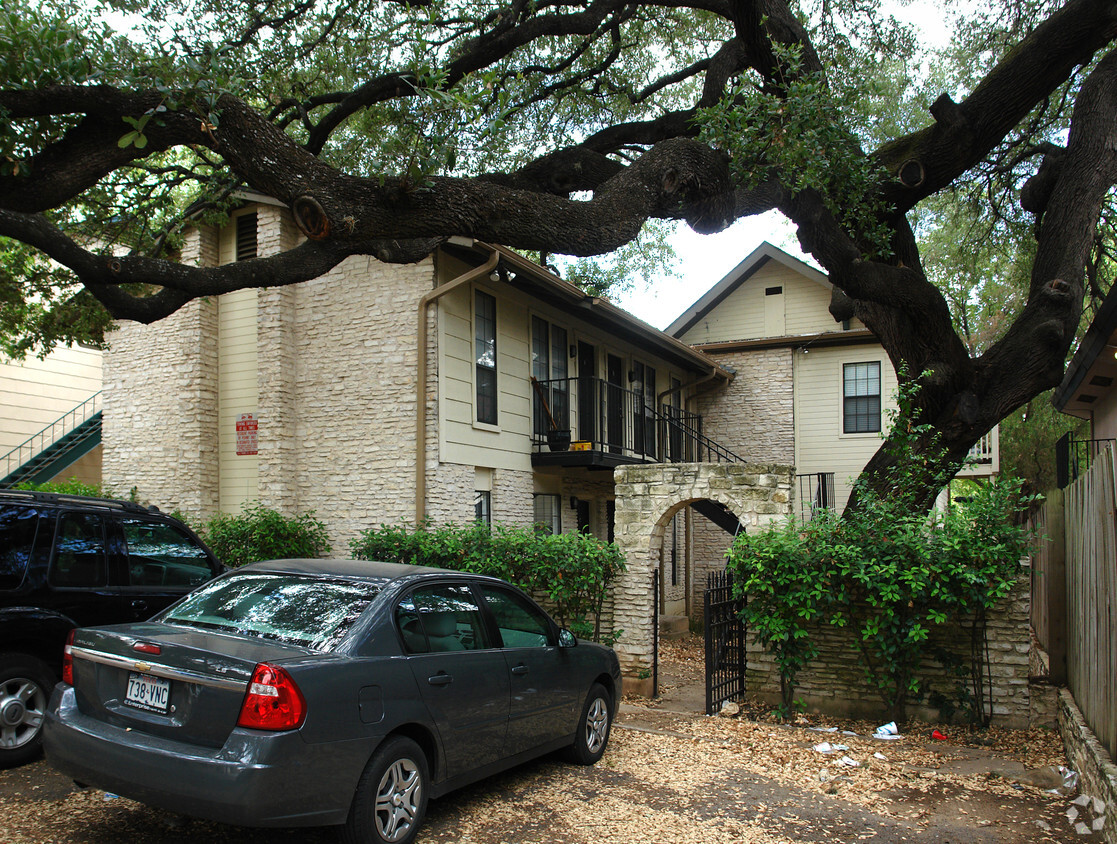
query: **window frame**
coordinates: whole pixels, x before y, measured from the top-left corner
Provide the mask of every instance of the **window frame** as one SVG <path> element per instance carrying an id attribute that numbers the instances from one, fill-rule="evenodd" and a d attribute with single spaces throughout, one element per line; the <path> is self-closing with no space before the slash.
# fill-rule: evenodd
<path id="1" fill-rule="evenodd" d="M 883 382 L 884 370 L 881 360 L 842 361 L 840 370 L 841 382 L 841 418 L 840 431 L 843 436 L 875 436 L 880 434 L 882 430 L 883 404 Z M 876 393 L 847 393 L 847 388 L 851 381 L 847 374 L 851 367 L 876 367 Z M 868 411 L 859 410 L 850 413 L 850 401 L 859 402 L 868 402 Z M 868 427 L 851 427 L 851 420 L 858 420 L 863 417 Z M 876 402 L 874 427 L 872 401 L 875 397 Z M 858 376 L 854 375 L 853 385 L 858 383 Z"/>
<path id="2" fill-rule="evenodd" d="M 499 367 L 497 298 L 492 294 L 478 288 L 474 290 L 472 306 L 473 324 L 473 363 L 474 389 L 473 393 L 474 419 L 476 424 L 495 427 L 499 426 Z M 481 363 L 483 344 L 491 354 L 492 365 Z M 491 305 L 491 314 L 482 313 L 481 304 Z M 482 336 L 482 331 L 491 325 L 491 332 Z M 486 395 L 491 389 L 491 395 Z"/>
<path id="3" fill-rule="evenodd" d="M 549 530 L 550 535 L 558 535 L 562 534 L 561 495 L 557 493 L 538 493 L 533 493 L 533 524 L 537 529 L 541 527 Z M 550 521 L 539 518 L 539 510 L 536 504 L 545 498 L 553 501 L 553 511 L 550 515 Z"/>

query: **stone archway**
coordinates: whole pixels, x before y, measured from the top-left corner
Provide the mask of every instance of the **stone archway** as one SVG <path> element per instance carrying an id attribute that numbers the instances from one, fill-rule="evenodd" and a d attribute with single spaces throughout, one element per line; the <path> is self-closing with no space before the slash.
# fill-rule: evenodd
<path id="1" fill-rule="evenodd" d="M 792 466 L 769 464 L 702 464 L 662 464 L 621 466 L 614 470 L 616 502 L 615 541 L 625 555 L 627 569 L 613 587 L 613 629 L 624 631 L 615 646 L 628 689 L 639 691 L 651 685 L 640 681 L 650 674 L 653 662 L 653 579 L 666 523 L 681 507 L 690 502 L 704 499 L 720 503 L 730 510 L 748 530 L 790 513 L 794 470 Z"/>

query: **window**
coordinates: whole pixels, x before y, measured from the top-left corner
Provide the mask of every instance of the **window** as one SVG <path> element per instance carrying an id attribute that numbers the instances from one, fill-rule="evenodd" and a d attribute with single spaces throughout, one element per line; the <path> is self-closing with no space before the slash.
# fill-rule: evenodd
<path id="1" fill-rule="evenodd" d="M 19 506 L 0 506 L 0 589 L 15 589 L 21 584 L 30 559 L 39 520 L 39 511 L 31 507 Z"/>
<path id="2" fill-rule="evenodd" d="M 494 297 L 481 291 L 475 291 L 475 345 L 476 367 L 476 418 L 479 423 L 496 425 L 498 421 L 496 360 L 496 301 Z"/>
<path id="3" fill-rule="evenodd" d="M 475 520 L 491 526 L 492 521 L 491 504 L 491 492 L 487 490 L 475 490 L 475 498 L 474 502 L 475 512 Z"/>
<path id="4" fill-rule="evenodd" d="M 481 585 L 481 590 L 486 604 L 492 613 L 505 648 L 544 647 L 551 644 L 551 625 L 549 619 L 536 607 L 519 596 L 501 589 Z"/>
<path id="5" fill-rule="evenodd" d="M 654 456 L 656 452 L 656 425 L 654 406 L 656 395 L 656 369 L 639 361 L 634 361 L 631 375 L 633 396 L 633 415 L 634 449 L 637 454 Z"/>
<path id="6" fill-rule="evenodd" d="M 532 375 L 538 384 L 534 394 L 534 432 L 541 436 L 551 429 L 553 420 L 555 429 L 569 431 L 569 393 L 567 349 L 567 332 L 565 328 L 553 325 L 538 317 L 532 317 Z"/>
<path id="7" fill-rule="evenodd" d="M 49 574 L 50 584 L 61 587 L 85 587 L 106 585 L 107 579 L 103 518 L 99 515 L 67 512 L 60 515 L 57 533 L 55 558 Z"/>
<path id="8" fill-rule="evenodd" d="M 561 534 L 560 496 L 556 494 L 534 494 L 533 503 L 534 523 L 544 531 L 553 535 Z"/>
<path id="9" fill-rule="evenodd" d="M 330 651 L 347 636 L 352 626 L 383 587 L 387 579 L 350 580 L 265 572 L 240 572 L 232 576 L 210 581 L 159 617 L 163 621 L 178 625 L 210 630 L 229 631 L 286 642 L 325 652 Z"/>
<path id="10" fill-rule="evenodd" d="M 843 433 L 860 433 L 879 432 L 881 428 L 881 362 L 844 363 L 843 370 Z"/>
<path id="11" fill-rule="evenodd" d="M 203 583 L 212 576 L 208 559 L 204 550 L 188 536 L 169 525 L 144 521 L 140 519 L 126 518 L 121 520 L 128 551 L 128 570 L 130 583 L 134 586 L 191 586 Z"/>
<path id="12" fill-rule="evenodd" d="M 468 586 L 443 585 L 419 588 L 401 601 L 396 610 L 396 617 L 406 649 L 411 653 L 444 652 L 481 649 L 486 647 L 479 608 Z"/>

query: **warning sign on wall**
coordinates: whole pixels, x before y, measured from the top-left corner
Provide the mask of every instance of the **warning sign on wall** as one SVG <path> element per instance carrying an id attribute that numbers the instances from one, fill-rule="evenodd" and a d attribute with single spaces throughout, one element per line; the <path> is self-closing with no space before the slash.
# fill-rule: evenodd
<path id="1" fill-rule="evenodd" d="M 236 423 L 236 455 L 258 455 L 258 441 L 257 436 L 258 422 L 254 413 L 245 413 L 238 416 Z"/>

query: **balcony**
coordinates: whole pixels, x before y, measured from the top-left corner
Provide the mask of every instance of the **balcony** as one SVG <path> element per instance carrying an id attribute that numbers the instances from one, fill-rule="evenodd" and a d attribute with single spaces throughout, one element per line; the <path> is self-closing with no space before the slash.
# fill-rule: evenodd
<path id="1" fill-rule="evenodd" d="M 576 377 L 544 381 L 533 381 L 533 415 L 532 462 L 534 466 L 553 466 L 610 468 L 623 464 L 643 463 L 724 462 L 743 463 L 745 460 L 702 434 L 702 417 L 668 405 L 654 406 L 654 397 L 594 377 Z"/>
<path id="2" fill-rule="evenodd" d="M 971 448 L 962 467 L 955 477 L 964 478 L 986 477 L 999 474 L 999 426 L 994 426 L 990 431 L 983 435 L 981 439 Z"/>

